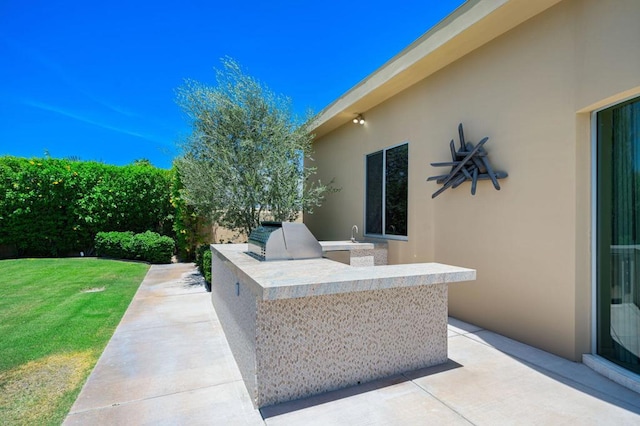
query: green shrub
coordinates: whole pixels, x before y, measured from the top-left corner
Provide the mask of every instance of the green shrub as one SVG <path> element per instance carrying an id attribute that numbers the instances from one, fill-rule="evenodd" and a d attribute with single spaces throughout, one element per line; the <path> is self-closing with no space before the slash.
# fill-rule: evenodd
<path id="1" fill-rule="evenodd" d="M 204 275 L 203 270 L 203 256 L 206 251 L 210 249 L 208 244 L 201 244 L 196 248 L 194 261 L 199 271 L 202 275 Z"/>
<path id="2" fill-rule="evenodd" d="M 132 247 L 133 244 L 134 232 L 121 232 L 113 231 L 111 232 L 100 232 L 96 235 L 95 242 L 96 250 L 99 256 L 120 259 L 133 259 L 132 255 L 135 253 Z"/>
<path id="3" fill-rule="evenodd" d="M 175 244 L 174 240 L 169 237 L 160 235 L 150 231 L 133 235 L 132 247 L 133 251 L 143 260 L 156 264 L 171 263 L 171 258 L 174 250 Z"/>
<path id="4" fill-rule="evenodd" d="M 138 234 L 131 232 L 101 232 L 96 235 L 95 244 L 98 255 L 102 257 L 137 260 L 145 261 L 156 264 L 171 263 L 171 259 L 175 244 L 174 240 L 169 237 L 160 235 L 150 231 Z"/>
<path id="5" fill-rule="evenodd" d="M 212 254 L 211 250 L 209 250 L 203 253 L 203 275 L 207 284 L 209 289 L 211 284 L 212 278 Z"/>
<path id="6" fill-rule="evenodd" d="M 201 244 L 196 250 L 196 257 L 195 262 L 197 266 L 199 271 L 205 279 L 206 283 L 210 285 L 211 281 L 211 264 L 212 262 L 210 244 Z"/>

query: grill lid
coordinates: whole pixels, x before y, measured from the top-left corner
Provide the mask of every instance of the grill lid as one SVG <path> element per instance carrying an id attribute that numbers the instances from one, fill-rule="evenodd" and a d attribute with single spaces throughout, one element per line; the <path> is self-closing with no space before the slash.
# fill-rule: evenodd
<path id="1" fill-rule="evenodd" d="M 283 222 L 262 222 L 262 225 L 254 230 L 249 237 L 249 253 L 257 257 L 261 260 L 293 260 L 317 258 L 322 257 L 322 248 L 319 243 L 304 224 L 300 223 Z"/>

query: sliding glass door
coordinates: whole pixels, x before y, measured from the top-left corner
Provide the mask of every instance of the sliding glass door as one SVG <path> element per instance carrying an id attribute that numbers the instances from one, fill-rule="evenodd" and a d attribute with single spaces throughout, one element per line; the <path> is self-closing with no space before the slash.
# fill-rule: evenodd
<path id="1" fill-rule="evenodd" d="M 597 350 L 598 354 L 636 373 L 640 373 L 640 97 L 597 113 L 597 292 Z"/>

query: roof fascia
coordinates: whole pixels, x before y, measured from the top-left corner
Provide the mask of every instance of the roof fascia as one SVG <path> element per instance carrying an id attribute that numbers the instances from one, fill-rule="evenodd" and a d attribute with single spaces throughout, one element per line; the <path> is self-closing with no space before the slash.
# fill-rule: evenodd
<path id="1" fill-rule="evenodd" d="M 464 56 L 563 0 L 468 0 L 438 24 L 320 112 L 310 126 L 310 133 L 314 133 L 316 139 L 349 122 L 358 114 L 363 113 Z"/>

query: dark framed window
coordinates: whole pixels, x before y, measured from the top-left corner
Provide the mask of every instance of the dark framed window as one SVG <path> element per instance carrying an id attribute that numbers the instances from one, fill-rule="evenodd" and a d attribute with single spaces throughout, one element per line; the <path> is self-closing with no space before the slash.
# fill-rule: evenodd
<path id="1" fill-rule="evenodd" d="M 408 142 L 376 152 L 366 156 L 366 173 L 365 214 L 365 235 L 405 239 L 407 235 L 408 209 Z"/>

